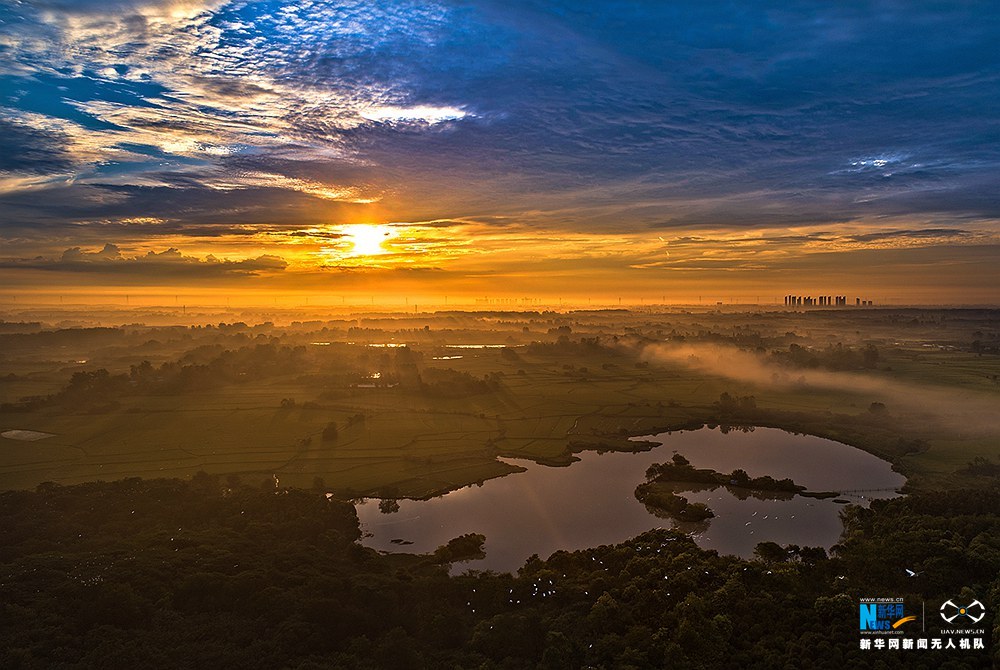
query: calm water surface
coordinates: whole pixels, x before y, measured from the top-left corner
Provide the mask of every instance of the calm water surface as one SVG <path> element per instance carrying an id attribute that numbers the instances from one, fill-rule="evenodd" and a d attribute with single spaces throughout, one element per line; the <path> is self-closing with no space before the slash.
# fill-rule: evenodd
<path id="1" fill-rule="evenodd" d="M 842 491 L 853 503 L 866 504 L 871 497 L 892 497 L 905 479 L 879 458 L 844 444 L 812 436 L 791 434 L 777 429 L 760 428 L 748 433 L 704 429 L 634 438 L 661 444 L 650 451 L 637 453 L 582 453 L 570 467 L 549 467 L 518 459 L 504 459 L 528 470 L 488 481 L 480 486 L 470 486 L 427 501 L 400 500 L 398 513 L 380 513 L 377 500 L 366 500 L 357 506 L 366 546 L 385 551 L 430 552 L 452 538 L 469 532 L 486 535 L 486 559 L 457 564 L 454 570 L 483 569 L 515 572 L 532 553 L 544 558 L 559 549 L 571 550 L 621 542 L 653 528 L 675 526 L 693 534 L 700 547 L 750 557 L 756 544 L 763 541 L 830 548 L 838 539 L 841 529 L 838 515 L 842 504 L 797 496 L 789 500 L 740 499 L 724 488 L 707 491 L 681 493 L 692 502 L 705 502 L 717 514 L 707 525 L 680 524 L 654 516 L 634 496 L 634 488 L 644 480 L 647 466 L 668 460 L 675 451 L 686 456 L 694 466 L 728 472 L 741 467 L 751 476 L 789 477 L 812 491 Z"/>

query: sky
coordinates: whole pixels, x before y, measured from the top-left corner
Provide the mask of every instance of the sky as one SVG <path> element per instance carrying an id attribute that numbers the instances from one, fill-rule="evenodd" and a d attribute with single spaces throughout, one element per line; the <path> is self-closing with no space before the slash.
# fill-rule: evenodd
<path id="1" fill-rule="evenodd" d="M 883 303 L 999 304 L 1000 298 L 1000 7 L 996 2 L 670 2 L 326 0 L 0 0 L 0 298 L 45 299 L 59 293 L 345 296 L 370 294 L 388 302 L 410 296 L 433 301 L 447 295 L 649 301 L 772 301 L 786 294 L 862 296 Z"/>

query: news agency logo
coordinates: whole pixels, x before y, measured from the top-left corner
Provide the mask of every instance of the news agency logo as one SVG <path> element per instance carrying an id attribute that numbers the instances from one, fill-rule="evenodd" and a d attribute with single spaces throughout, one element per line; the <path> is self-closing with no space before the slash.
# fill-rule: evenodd
<path id="1" fill-rule="evenodd" d="M 905 623 L 916 620 L 916 616 L 906 616 L 904 612 L 904 604 L 902 599 L 863 599 L 859 606 L 860 613 L 859 622 L 860 631 L 887 632 L 896 630 Z"/>

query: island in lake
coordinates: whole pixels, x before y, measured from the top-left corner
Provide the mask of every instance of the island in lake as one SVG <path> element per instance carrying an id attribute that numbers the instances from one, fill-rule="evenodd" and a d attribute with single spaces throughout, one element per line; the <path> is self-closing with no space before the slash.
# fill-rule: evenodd
<path id="1" fill-rule="evenodd" d="M 653 464 L 646 470 L 646 481 L 636 488 L 635 496 L 656 514 L 670 517 L 679 521 L 701 521 L 714 517 L 714 512 L 704 503 L 692 503 L 676 492 L 682 490 L 690 490 L 691 486 L 714 489 L 719 486 L 736 489 L 743 489 L 756 493 L 764 493 L 776 498 L 790 497 L 796 494 L 807 494 L 804 486 L 797 485 L 790 478 L 776 479 L 767 475 L 752 478 L 742 469 L 737 469 L 727 475 L 708 468 L 695 468 L 682 454 L 674 454 L 670 462 Z M 817 497 L 831 497 L 836 493 L 811 494 Z"/>

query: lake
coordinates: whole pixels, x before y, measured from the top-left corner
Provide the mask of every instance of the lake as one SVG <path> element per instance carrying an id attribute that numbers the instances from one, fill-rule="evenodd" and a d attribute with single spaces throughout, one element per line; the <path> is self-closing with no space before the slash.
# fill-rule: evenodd
<path id="1" fill-rule="evenodd" d="M 453 572 L 478 569 L 514 572 L 534 553 L 544 558 L 560 549 L 571 550 L 621 542 L 653 528 L 676 527 L 692 534 L 699 546 L 749 558 L 756 544 L 763 541 L 829 548 L 839 540 L 841 503 L 798 496 L 786 501 L 744 496 L 740 498 L 721 487 L 713 491 L 681 492 L 692 502 L 705 502 L 717 515 L 706 524 L 679 524 L 653 515 L 634 496 L 634 488 L 645 480 L 645 470 L 653 463 L 668 461 L 674 452 L 683 454 L 696 467 L 728 472 L 742 467 L 751 477 L 769 475 L 779 479 L 788 477 L 812 491 L 840 491 L 855 504 L 867 504 L 871 497 L 893 497 L 906 480 L 885 461 L 852 447 L 831 440 L 764 427 L 745 432 L 704 429 L 633 438 L 661 444 L 648 452 L 584 452 L 569 467 L 550 467 L 519 459 L 503 459 L 527 470 L 426 500 L 399 500 L 399 512 L 382 514 L 375 498 L 357 504 L 365 545 L 383 551 L 426 553 L 467 532 L 486 535 L 486 559 L 455 564 Z"/>

